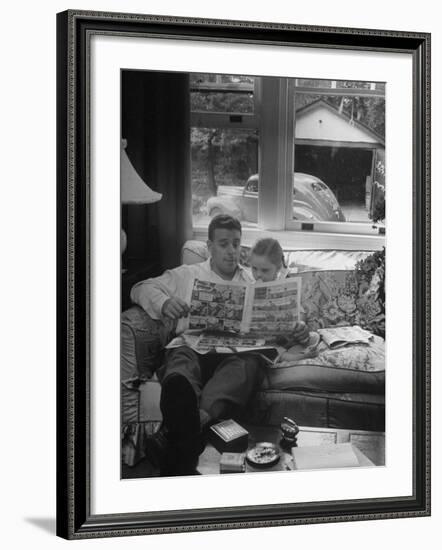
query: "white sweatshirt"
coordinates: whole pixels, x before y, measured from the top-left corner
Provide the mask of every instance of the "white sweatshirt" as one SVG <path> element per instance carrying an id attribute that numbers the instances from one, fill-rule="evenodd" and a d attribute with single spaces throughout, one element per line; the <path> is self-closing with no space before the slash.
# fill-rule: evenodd
<path id="1" fill-rule="evenodd" d="M 189 303 L 194 281 L 196 278 L 214 282 L 227 282 L 211 269 L 211 258 L 203 262 L 190 265 L 182 265 L 176 268 L 170 270 L 166 270 L 161 276 L 141 281 L 132 287 L 130 296 L 132 301 L 143 308 L 152 319 L 161 319 L 161 314 L 163 305 L 166 300 L 172 297 L 177 297 Z M 249 283 L 255 281 L 250 273 L 239 264 L 231 281 Z M 180 318 L 177 325 L 176 333 L 179 334 L 188 328 L 188 318 Z"/>

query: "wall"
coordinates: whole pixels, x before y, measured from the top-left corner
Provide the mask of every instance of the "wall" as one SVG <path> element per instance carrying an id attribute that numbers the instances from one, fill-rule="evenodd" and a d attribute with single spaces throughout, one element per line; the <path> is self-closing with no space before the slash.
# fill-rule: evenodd
<path id="1" fill-rule="evenodd" d="M 295 135 L 297 139 L 324 140 L 343 142 L 348 142 L 367 143 L 374 144 L 379 143 L 369 133 L 358 127 L 349 125 L 348 119 L 338 115 L 331 111 L 331 109 L 324 106 L 319 106 L 315 108 L 307 109 L 297 116 L 296 121 L 296 133 Z"/>
<path id="2" fill-rule="evenodd" d="M 1 539 L 3 548 L 62 548 L 68 543 L 54 537 L 55 497 L 55 127 L 55 13 L 69 7 L 87 9 L 286 22 L 433 32 L 433 120 L 434 180 L 433 209 L 437 214 L 441 208 L 441 159 L 437 152 L 441 150 L 442 38 L 436 0 L 422 0 L 419 4 L 406 0 L 399 5 L 378 0 L 357 4 L 352 0 L 317 0 L 313 3 L 298 3 L 281 0 L 258 4 L 255 0 L 208 2 L 194 0 L 184 3 L 175 0 L 125 1 L 121 0 L 31 3 L 27 1 L 2 7 L 2 108 L 2 150 L 6 152 L 2 168 L 2 225 L 3 247 L 2 289 L 6 290 L 2 303 L 3 336 L 1 365 L 3 369 L 2 416 L 1 490 L 3 507 Z M 273 547 L 364 549 L 396 547 L 405 550 L 426 546 L 434 549 L 442 533 L 441 446 L 441 401 L 435 390 L 441 387 L 441 352 L 435 349 L 433 380 L 433 516 L 429 518 L 219 532 L 106 540 L 71 543 L 81 547 L 128 548 L 210 548 Z M 442 329 L 440 280 L 442 275 L 442 216 L 435 215 L 433 223 L 433 255 L 434 275 L 433 310 L 435 347 Z"/>

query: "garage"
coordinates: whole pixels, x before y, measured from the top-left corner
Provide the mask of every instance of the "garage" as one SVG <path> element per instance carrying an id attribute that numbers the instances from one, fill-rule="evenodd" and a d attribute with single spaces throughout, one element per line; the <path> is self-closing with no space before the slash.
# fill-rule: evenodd
<path id="1" fill-rule="evenodd" d="M 295 171 L 312 174 L 320 178 L 333 190 L 348 221 L 361 222 L 369 222 L 373 199 L 373 183 L 375 179 L 374 170 L 378 159 L 385 159 L 385 143 L 383 138 L 365 125 L 340 112 L 336 107 L 320 99 L 296 111 L 295 132 Z"/>

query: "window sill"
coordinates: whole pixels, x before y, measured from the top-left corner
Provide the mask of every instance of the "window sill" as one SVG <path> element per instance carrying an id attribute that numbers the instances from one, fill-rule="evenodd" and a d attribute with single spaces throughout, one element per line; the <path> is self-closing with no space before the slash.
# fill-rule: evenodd
<path id="1" fill-rule="evenodd" d="M 361 235 L 348 233 L 344 234 L 330 233 L 314 231 L 315 232 L 291 231 L 275 231 L 263 230 L 256 228 L 243 228 L 242 237 L 242 244 L 246 246 L 252 246 L 257 239 L 265 237 L 272 237 L 278 240 L 283 248 L 287 250 L 295 249 L 300 250 L 378 250 L 385 246 L 385 236 L 381 235 Z M 207 226 L 194 226 L 193 231 L 193 236 L 194 240 L 207 241 Z"/>

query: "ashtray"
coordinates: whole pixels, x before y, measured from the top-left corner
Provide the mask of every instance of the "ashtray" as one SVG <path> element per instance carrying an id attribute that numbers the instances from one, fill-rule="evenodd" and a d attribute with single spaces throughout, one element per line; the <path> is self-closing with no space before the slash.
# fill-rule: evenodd
<path id="1" fill-rule="evenodd" d="M 280 453 L 278 448 L 275 444 L 268 442 L 260 442 L 247 452 L 246 457 L 248 463 L 255 467 L 263 467 L 263 468 L 271 466 L 275 464 L 279 461 L 280 457 Z"/>

